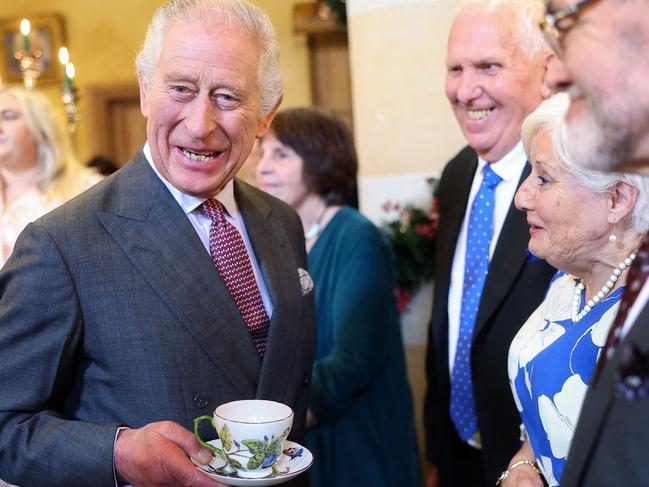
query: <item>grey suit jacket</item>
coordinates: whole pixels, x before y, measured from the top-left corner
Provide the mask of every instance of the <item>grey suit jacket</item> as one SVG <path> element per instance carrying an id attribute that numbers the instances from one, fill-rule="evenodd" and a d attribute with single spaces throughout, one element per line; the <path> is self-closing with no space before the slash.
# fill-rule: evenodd
<path id="1" fill-rule="evenodd" d="M 307 264 L 300 218 L 286 204 L 236 180 L 235 196 L 274 305 L 266 354 L 262 363 L 241 316 L 191 223 L 141 154 L 113 176 L 29 226 L 18 239 L 14 253 L 0 275 L 0 478 L 26 487 L 40 485 L 59 486 L 113 486 L 113 441 L 119 425 L 138 427 L 158 420 L 173 420 L 190 429 L 193 417 L 210 413 L 219 403 L 246 398 L 262 398 L 284 402 L 296 410 L 292 439 L 303 441 L 308 389 L 315 346 L 315 317 L 313 293 L 303 296 L 297 272 Z"/>
<path id="2" fill-rule="evenodd" d="M 631 486 L 636 487 L 649 486 L 649 463 L 647 459 L 647 446 L 649 442 L 649 397 L 629 397 L 622 394 L 621 380 L 629 369 L 635 369 L 634 375 L 644 369 L 645 374 L 638 374 L 642 380 L 639 388 L 649 389 L 648 367 L 649 362 L 649 303 L 643 310 L 611 360 L 606 363 L 597 381 L 589 387 L 582 408 L 560 483 L 562 487 L 584 486 L 589 487 Z M 632 367 L 621 365 L 622 348 L 634 346 L 638 352 L 637 363 Z"/>

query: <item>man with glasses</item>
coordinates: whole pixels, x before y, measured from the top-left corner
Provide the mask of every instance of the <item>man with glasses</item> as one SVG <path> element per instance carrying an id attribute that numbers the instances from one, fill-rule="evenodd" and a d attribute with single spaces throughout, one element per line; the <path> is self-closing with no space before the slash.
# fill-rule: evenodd
<path id="1" fill-rule="evenodd" d="M 572 4 L 563 0 L 553 0 L 548 4 L 544 22 L 540 24 L 558 57 L 549 73 L 548 80 L 555 89 L 567 90 L 571 97 L 571 104 L 566 116 L 571 152 L 575 161 L 585 167 L 607 171 L 625 171 L 649 174 L 649 2 L 645 0 L 583 0 Z M 597 375 L 591 383 L 576 429 L 561 483 L 562 487 L 634 486 L 649 485 L 649 465 L 645 451 L 649 438 L 649 306 L 649 285 L 645 284 L 649 268 L 649 241 L 646 237 L 632 266 L 620 310 L 599 360 Z"/>
<path id="2" fill-rule="evenodd" d="M 519 447 L 519 416 L 509 388 L 506 363 L 509 346 L 513 337 L 542 299 L 554 270 L 543 261 L 534 261 L 526 255 L 529 231 L 525 215 L 513 206 L 514 192 L 530 171 L 520 139 L 521 126 L 524 119 L 550 92 L 542 81 L 551 54 L 537 28 L 542 14 L 542 4 L 517 0 L 495 0 L 491 2 L 474 1 L 462 6 L 448 36 L 446 94 L 468 144 L 444 169 L 438 192 L 440 217 L 433 312 L 427 354 L 427 387 L 425 412 L 428 460 L 434 465 L 428 478 L 428 487 L 478 487 L 492 485 Z"/>

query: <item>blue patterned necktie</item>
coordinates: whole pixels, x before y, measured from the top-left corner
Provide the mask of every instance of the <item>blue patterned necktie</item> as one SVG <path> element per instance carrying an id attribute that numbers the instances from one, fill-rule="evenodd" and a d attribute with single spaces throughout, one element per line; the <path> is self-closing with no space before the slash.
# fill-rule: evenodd
<path id="1" fill-rule="evenodd" d="M 481 296 L 489 264 L 489 252 L 493 230 L 494 195 L 496 187 L 502 180 L 487 164 L 484 168 L 484 178 L 471 208 L 468 227 L 459 334 L 451 380 L 451 397 L 450 412 L 451 418 L 461 438 L 466 442 L 478 429 L 473 393 L 470 357 L 473 332 Z"/>

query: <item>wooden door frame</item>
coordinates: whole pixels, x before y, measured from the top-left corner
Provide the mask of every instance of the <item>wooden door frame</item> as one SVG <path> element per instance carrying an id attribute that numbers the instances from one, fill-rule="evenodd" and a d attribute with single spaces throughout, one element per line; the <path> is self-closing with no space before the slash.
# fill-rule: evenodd
<path id="1" fill-rule="evenodd" d="M 139 104 L 140 94 L 138 82 L 107 85 L 100 85 L 92 86 L 87 89 L 89 109 L 87 119 L 90 132 L 88 148 L 92 157 L 100 155 L 114 160 L 115 149 L 112 145 L 113 135 L 112 130 L 113 128 L 109 122 L 109 108 L 111 104 L 122 101 L 133 101 L 138 100 Z M 127 161 L 119 161 L 115 160 L 115 164 L 122 165 Z"/>

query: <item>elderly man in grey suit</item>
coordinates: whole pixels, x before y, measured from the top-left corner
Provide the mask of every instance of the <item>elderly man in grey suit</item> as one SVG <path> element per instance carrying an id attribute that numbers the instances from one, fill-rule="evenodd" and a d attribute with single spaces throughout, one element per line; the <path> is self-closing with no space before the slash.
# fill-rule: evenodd
<path id="1" fill-rule="evenodd" d="M 589 168 L 607 171 L 627 171 L 649 175 L 649 55 L 649 3 L 645 0 L 629 0 L 624 2 L 587 0 L 572 3 L 566 0 L 553 0 L 546 5 L 547 10 L 543 27 L 560 61 L 551 66 L 548 80 L 555 88 L 568 90 L 572 102 L 566 117 L 571 152 L 575 161 Z M 646 235 L 631 268 L 621 305 L 598 363 L 598 371 L 588 390 L 575 430 L 565 469 L 560 482 L 562 487 L 637 486 L 649 486 L 649 466 L 645 449 L 649 441 L 649 283 L 649 239 Z"/>
<path id="2" fill-rule="evenodd" d="M 197 444 L 189 429 L 192 419 L 227 401 L 248 398 L 263 398 L 286 403 L 296 411 L 292 434 L 296 441 L 303 439 L 308 387 L 315 345 L 314 301 L 306 268 L 303 229 L 296 214 L 287 205 L 233 178 L 251 150 L 254 140 L 266 131 L 281 100 L 282 87 L 276 42 L 268 16 L 243 0 L 174 0 L 156 12 L 137 62 L 142 112 L 147 118 L 147 143 L 131 162 L 106 181 L 26 228 L 0 277 L 0 477 L 23 486 L 112 486 L 116 484 L 213 486 L 217 484 L 195 468 L 189 457 L 205 463 L 211 455 Z"/>

